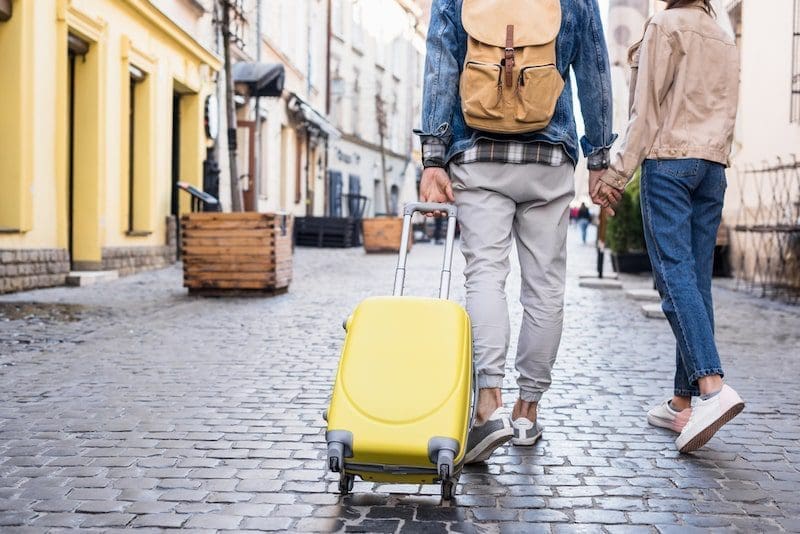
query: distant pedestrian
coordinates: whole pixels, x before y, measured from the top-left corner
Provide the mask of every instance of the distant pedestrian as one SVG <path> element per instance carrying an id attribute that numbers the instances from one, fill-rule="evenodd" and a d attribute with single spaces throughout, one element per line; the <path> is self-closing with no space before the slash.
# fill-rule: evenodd
<path id="1" fill-rule="evenodd" d="M 443 240 L 442 233 L 444 218 L 440 217 L 436 217 L 434 220 L 434 242 L 436 245 L 440 245 L 444 242 Z"/>
<path id="2" fill-rule="evenodd" d="M 581 203 L 576 217 L 581 233 L 582 243 L 586 245 L 587 239 L 587 234 L 588 228 L 591 222 L 591 215 L 590 211 L 588 207 L 585 203 Z"/>
<path id="3" fill-rule="evenodd" d="M 641 184 L 642 211 L 646 242 L 663 308 L 677 341 L 677 368 L 674 381 L 674 397 L 647 412 L 650 424 L 680 432 L 675 445 L 683 453 L 700 448 L 726 423 L 742 411 L 745 403 L 733 389 L 723 383 L 723 370 L 714 337 L 714 314 L 711 291 L 714 247 L 721 216 L 726 185 L 725 171 L 732 144 L 739 88 L 739 57 L 734 40 L 716 21 L 710 0 L 668 0 L 666 10 L 653 17 L 647 24 L 643 40 L 632 48 L 629 56 L 633 67 L 630 121 L 621 151 L 613 157 L 611 167 L 591 192 L 594 201 L 604 207 L 612 206 L 637 168 L 644 163 Z"/>

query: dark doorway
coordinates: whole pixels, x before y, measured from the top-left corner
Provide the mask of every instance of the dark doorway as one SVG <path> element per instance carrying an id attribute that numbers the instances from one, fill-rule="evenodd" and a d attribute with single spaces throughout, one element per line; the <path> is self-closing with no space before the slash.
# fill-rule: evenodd
<path id="1" fill-rule="evenodd" d="M 68 38 L 68 57 L 67 100 L 68 104 L 67 145 L 67 185 L 66 189 L 67 215 L 67 238 L 70 261 L 74 263 L 74 238 L 73 233 L 75 225 L 74 217 L 75 209 L 74 204 L 75 176 L 75 145 L 76 119 L 75 109 L 76 93 L 76 66 L 78 62 L 83 60 L 89 49 L 88 43 L 69 33 Z"/>
<path id="2" fill-rule="evenodd" d="M 361 209 L 360 208 L 360 200 L 358 197 L 361 193 L 361 180 L 359 176 L 350 174 L 349 177 L 349 181 L 348 185 L 349 189 L 348 202 L 348 210 L 350 216 L 360 216 Z"/>
<path id="3" fill-rule="evenodd" d="M 181 118 L 180 114 L 181 100 L 181 95 L 177 92 L 173 92 L 172 113 L 172 136 L 171 159 L 171 209 L 170 213 L 177 218 L 179 217 L 180 208 L 177 184 L 180 180 L 180 154 L 181 134 L 180 130 Z"/>
<path id="4" fill-rule="evenodd" d="M 343 183 L 342 173 L 338 171 L 329 171 L 328 174 L 329 185 L 328 189 L 329 195 L 329 217 L 342 217 L 342 205 Z"/>

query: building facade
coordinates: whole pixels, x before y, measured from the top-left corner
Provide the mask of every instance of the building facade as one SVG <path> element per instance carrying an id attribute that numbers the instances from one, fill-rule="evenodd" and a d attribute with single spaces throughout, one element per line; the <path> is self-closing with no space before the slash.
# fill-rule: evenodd
<path id="1" fill-rule="evenodd" d="M 328 160 L 326 214 L 333 216 L 349 216 L 361 211 L 367 216 L 389 213 L 397 214 L 403 202 L 417 199 L 417 180 L 421 171 L 418 142 L 411 130 L 418 124 L 420 115 L 426 24 L 422 3 L 400 0 L 331 0 L 330 93 L 329 102 L 330 118 L 341 132 L 341 136 L 330 143 Z"/>
<path id="2" fill-rule="evenodd" d="M 325 116 L 325 101 L 327 93 L 327 48 L 328 0 L 232 0 L 232 57 L 236 97 L 237 139 L 237 168 L 246 211 L 285 212 L 300 216 L 324 213 L 325 188 L 326 148 L 330 138 L 339 134 Z M 221 173 L 217 193 L 226 209 L 231 206 L 230 166 L 228 157 L 227 122 L 224 111 L 225 93 L 225 80 L 222 72 L 218 86 L 220 117 L 220 134 L 213 156 L 219 163 Z M 237 78 L 237 64 L 259 65 L 266 70 L 278 67 L 282 70 L 281 92 L 268 97 L 255 98 L 253 90 Z M 221 44 L 216 43 L 221 54 Z"/>
<path id="3" fill-rule="evenodd" d="M 0 67 L 4 75 L 0 93 L 0 292 L 63 284 L 69 270 L 117 269 L 124 273 L 175 261 L 175 217 L 189 208 L 189 200 L 176 195 L 175 183 L 182 180 L 202 187 L 202 165 L 207 145 L 204 129 L 204 101 L 214 90 L 214 77 L 220 66 L 219 58 L 184 28 L 201 22 L 205 12 L 192 0 L 152 2 L 145 0 L 11 0 L 9 17 L 0 23 Z M 180 6 L 184 24 L 176 23 L 159 5 Z"/>
<path id="4" fill-rule="evenodd" d="M 773 0 L 768 9 L 755 0 L 727 0 L 721 10 L 728 15 L 738 42 L 741 61 L 741 86 L 739 111 L 723 221 L 730 231 L 732 265 L 735 275 L 754 288 L 767 294 L 800 299 L 800 28 L 800 0 Z"/>

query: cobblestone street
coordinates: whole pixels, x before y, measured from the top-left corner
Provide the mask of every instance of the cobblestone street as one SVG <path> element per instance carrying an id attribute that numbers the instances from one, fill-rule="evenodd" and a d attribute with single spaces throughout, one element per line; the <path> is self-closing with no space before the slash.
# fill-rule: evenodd
<path id="1" fill-rule="evenodd" d="M 363 297 L 391 290 L 395 255 L 365 255 L 362 250 L 296 249 L 294 281 L 288 294 L 269 299 L 203 299 L 186 296 L 179 266 L 83 288 L 58 288 L 4 296 L 0 307 L 0 532 L 84 531 L 139 527 L 152 529 L 390 532 L 725 532 L 800 531 L 800 310 L 719 287 L 716 291 L 719 345 L 729 380 L 747 402 L 747 409 L 694 456 L 678 455 L 670 432 L 646 425 L 645 410 L 671 393 L 675 346 L 666 320 L 644 318 L 640 305 L 617 290 L 580 289 L 578 277 L 594 268 L 594 247 L 580 245 L 576 230 L 571 232 L 565 332 L 552 388 L 539 407 L 545 436 L 534 448 L 503 447 L 486 465 L 465 469 L 454 506 L 441 506 L 438 486 L 386 486 L 356 481 L 354 495 L 339 499 L 335 476 L 325 472 L 324 412 L 343 339 L 342 320 Z M 435 294 L 442 247 L 418 243 L 409 256 L 408 294 Z M 520 326 L 518 274 L 510 278 L 509 301 L 513 303 L 512 332 Z M 463 301 L 462 258 L 457 253 L 452 297 Z M 504 394 L 509 407 L 517 394 L 511 360 Z M 652 286 L 647 278 L 624 278 L 626 288 Z"/>

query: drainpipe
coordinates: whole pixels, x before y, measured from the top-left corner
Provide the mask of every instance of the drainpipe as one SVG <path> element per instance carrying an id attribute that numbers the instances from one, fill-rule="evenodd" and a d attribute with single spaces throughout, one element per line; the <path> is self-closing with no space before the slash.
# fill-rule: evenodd
<path id="1" fill-rule="evenodd" d="M 327 0 L 327 30 L 326 53 L 326 101 L 325 108 L 326 116 L 330 116 L 331 109 L 331 53 L 332 31 L 332 0 Z"/>
<path id="2" fill-rule="evenodd" d="M 255 155 L 254 159 L 255 167 L 255 175 L 253 181 L 255 205 L 254 210 L 259 211 L 258 207 L 261 185 L 261 161 L 262 157 L 261 126 L 260 97 L 256 95 L 255 102 L 255 133 L 254 137 L 255 147 Z M 256 60 L 259 64 L 262 59 L 262 32 L 263 0 L 257 0 L 256 7 Z"/>

